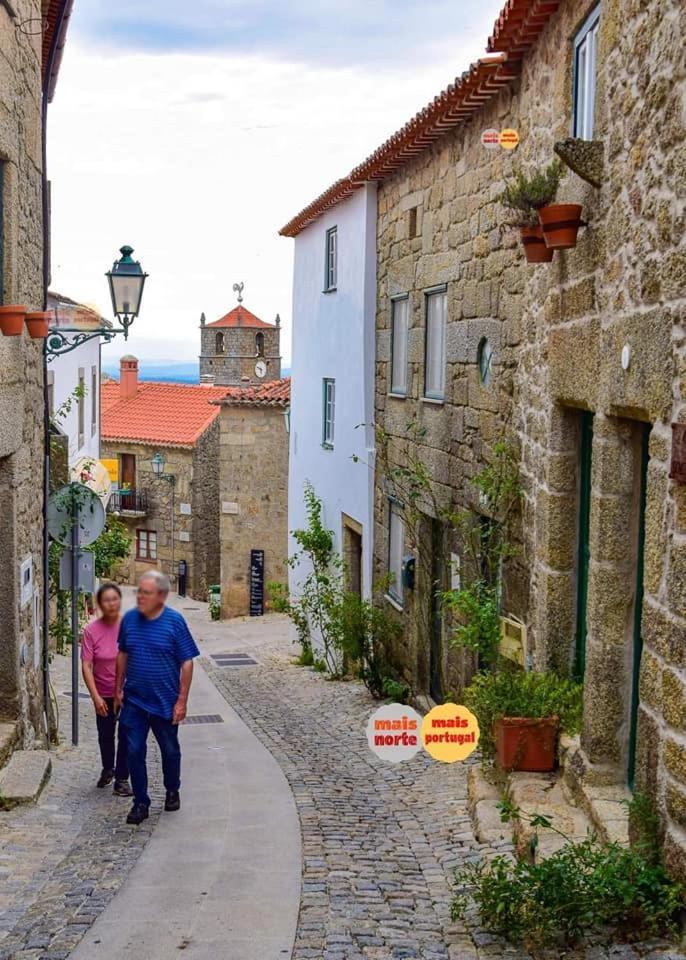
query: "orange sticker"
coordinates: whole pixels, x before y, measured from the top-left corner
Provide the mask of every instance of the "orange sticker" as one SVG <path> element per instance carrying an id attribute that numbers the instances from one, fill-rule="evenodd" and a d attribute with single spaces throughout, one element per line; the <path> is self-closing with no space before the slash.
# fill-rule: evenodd
<path id="1" fill-rule="evenodd" d="M 519 133 L 514 129 L 510 128 L 506 128 L 500 131 L 499 139 L 500 145 L 503 148 L 509 150 L 515 149 L 519 143 Z"/>
<path id="2" fill-rule="evenodd" d="M 477 719 L 466 707 L 450 703 L 434 707 L 423 719 L 421 733 L 424 748 L 433 758 L 446 763 L 451 763 L 466 759 L 477 747 L 479 740 L 479 729 Z"/>

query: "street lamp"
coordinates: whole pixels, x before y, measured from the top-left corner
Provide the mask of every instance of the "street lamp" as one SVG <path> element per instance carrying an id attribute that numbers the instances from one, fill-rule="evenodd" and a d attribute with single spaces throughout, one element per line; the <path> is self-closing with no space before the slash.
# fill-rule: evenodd
<path id="1" fill-rule="evenodd" d="M 114 313 L 120 323 L 119 327 L 100 327 L 94 330 L 78 331 L 58 326 L 50 327 L 46 343 L 46 356 L 48 363 L 56 356 L 67 353 L 93 338 L 101 338 L 103 342 L 110 342 L 119 333 L 123 333 L 126 341 L 128 337 L 128 329 L 139 313 L 144 285 L 148 274 L 144 273 L 139 262 L 132 260 L 133 248 L 126 245 L 120 248 L 121 257 L 106 274 L 108 280 Z"/>
<path id="2" fill-rule="evenodd" d="M 175 475 L 164 473 L 166 462 L 162 455 L 158 450 L 153 456 L 151 462 L 152 470 L 155 478 L 167 481 L 171 486 L 171 577 L 175 579 L 175 544 L 174 539 L 175 531 L 174 527 L 175 507 L 175 487 L 176 479 Z"/>

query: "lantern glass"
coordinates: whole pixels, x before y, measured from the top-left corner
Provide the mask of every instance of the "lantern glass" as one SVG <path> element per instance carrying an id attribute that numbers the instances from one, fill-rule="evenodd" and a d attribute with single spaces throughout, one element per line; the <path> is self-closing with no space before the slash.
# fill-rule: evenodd
<path id="1" fill-rule="evenodd" d="M 165 465 L 165 461 L 161 454 L 157 452 L 152 459 L 152 465 L 153 473 L 158 477 L 162 475 L 164 471 Z"/>
<path id="2" fill-rule="evenodd" d="M 112 301 L 113 311 L 118 316 L 136 317 L 139 312 L 145 279 L 147 275 L 143 272 L 139 262 L 134 262 L 131 256 L 133 248 L 125 246 L 120 249 L 122 255 L 121 259 L 113 264 L 111 271 L 107 273 Z"/>

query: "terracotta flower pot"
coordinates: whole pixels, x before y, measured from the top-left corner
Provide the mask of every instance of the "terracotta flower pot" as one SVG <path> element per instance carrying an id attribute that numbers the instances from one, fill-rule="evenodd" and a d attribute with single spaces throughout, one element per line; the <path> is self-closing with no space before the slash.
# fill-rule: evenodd
<path id="1" fill-rule="evenodd" d="M 27 327 L 32 338 L 47 338 L 49 326 L 52 318 L 52 311 L 40 311 L 38 312 L 31 312 L 26 314 L 25 319 Z"/>
<path id="2" fill-rule="evenodd" d="M 26 306 L 22 305 L 4 305 L 0 307 L 0 329 L 5 336 L 16 336 L 21 335 L 24 324 L 24 318 L 26 314 Z"/>
<path id="3" fill-rule="evenodd" d="M 497 760 L 501 769 L 535 772 L 551 771 L 555 768 L 559 721 L 558 717 L 537 718 L 503 717 L 494 724 Z"/>
<path id="4" fill-rule="evenodd" d="M 544 240 L 542 227 L 539 225 L 532 227 L 521 227 L 520 230 L 521 241 L 523 245 L 526 259 L 528 263 L 533 263 L 550 262 L 553 258 L 554 250 L 548 248 Z"/>
<path id="5" fill-rule="evenodd" d="M 582 225 L 581 216 L 582 207 L 578 204 L 554 204 L 542 208 L 538 211 L 545 241 L 548 248 L 555 249 L 571 248 L 576 246 L 578 229 Z"/>

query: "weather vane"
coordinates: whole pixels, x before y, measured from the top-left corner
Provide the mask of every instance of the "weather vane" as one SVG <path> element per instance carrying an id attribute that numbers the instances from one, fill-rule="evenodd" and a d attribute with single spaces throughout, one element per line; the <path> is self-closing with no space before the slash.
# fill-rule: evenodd
<path id="1" fill-rule="evenodd" d="M 243 282 L 239 283 L 233 283 L 233 291 L 237 294 L 237 298 L 239 305 L 243 300 L 242 294 L 244 287 L 244 283 Z"/>

